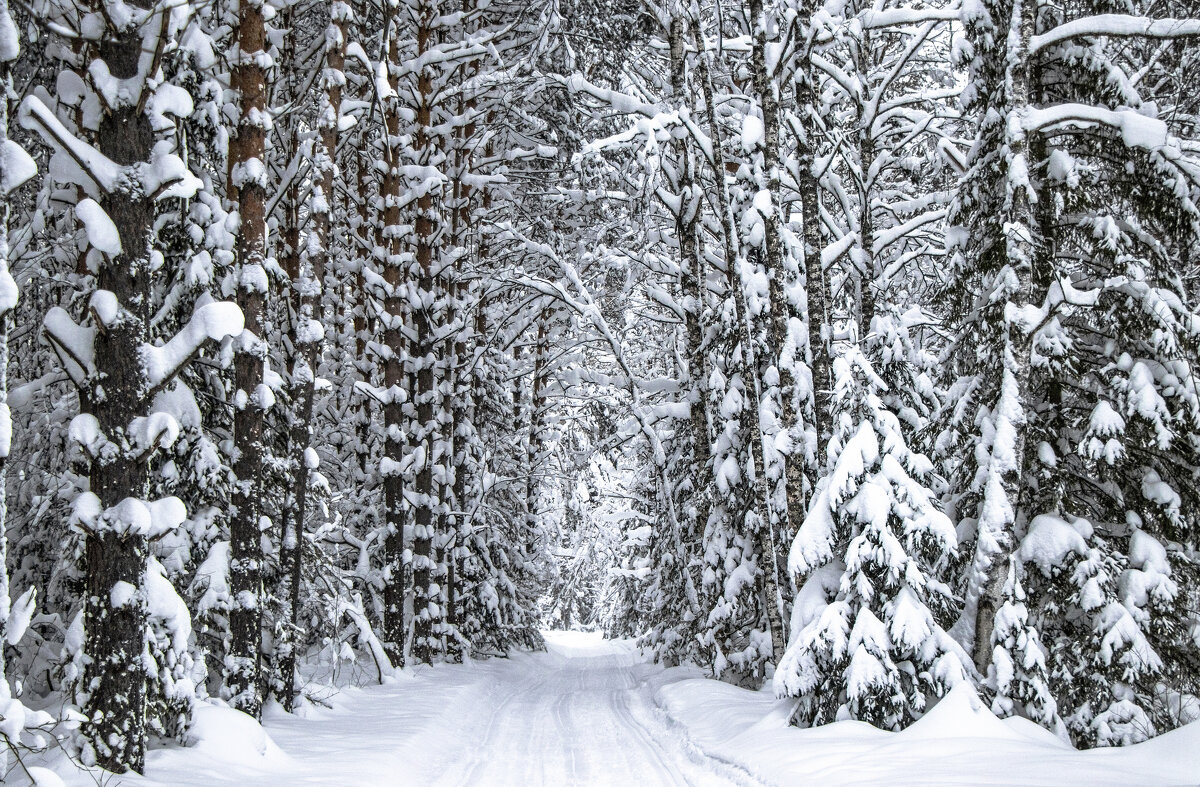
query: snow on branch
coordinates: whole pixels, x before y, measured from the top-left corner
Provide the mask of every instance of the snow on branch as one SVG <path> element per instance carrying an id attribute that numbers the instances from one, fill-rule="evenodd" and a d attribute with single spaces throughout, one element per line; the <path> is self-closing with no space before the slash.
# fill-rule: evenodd
<path id="1" fill-rule="evenodd" d="M 870 10 L 861 14 L 859 18 L 864 29 L 873 29 L 890 28 L 942 21 L 946 22 L 957 21 L 960 16 L 961 10 L 956 4 L 941 8 L 926 8 L 904 7 L 881 10 Z"/>
<path id="2" fill-rule="evenodd" d="M 160 537 L 177 528 L 186 518 L 186 508 L 179 498 L 172 496 L 155 501 L 150 501 L 127 497 L 114 506 L 104 509 L 98 497 L 93 492 L 83 492 L 75 501 L 73 507 L 73 523 L 85 531 L 94 533 L 109 532 L 121 535 L 138 535 L 153 539 Z"/>
<path id="3" fill-rule="evenodd" d="M 1160 120 L 1143 115 L 1132 110 L 1112 110 L 1092 105 L 1073 103 L 1067 103 L 1039 109 L 1030 109 L 1024 119 L 1023 126 L 1026 131 L 1043 131 L 1057 126 L 1101 124 L 1119 130 L 1125 145 L 1152 151 L 1160 149 L 1168 144 L 1169 137 L 1166 124 Z"/>
<path id="4" fill-rule="evenodd" d="M 75 209 L 76 215 L 83 225 L 90 246 L 111 257 L 116 257 L 122 253 L 122 246 L 118 231 L 114 223 L 101 206 L 90 198 L 85 198 L 78 203 Z"/>
<path id="5" fill-rule="evenodd" d="M 1029 45 L 1029 53 L 1033 54 L 1044 48 L 1073 38 L 1091 36 L 1165 38 L 1200 37 L 1200 19 L 1158 19 L 1122 14 L 1100 14 L 1086 17 L 1059 25 L 1043 34 L 1032 36 Z"/>
<path id="6" fill-rule="evenodd" d="M 94 341 L 97 329 L 77 325 L 66 310 L 56 306 L 48 310 L 43 320 L 44 334 L 63 363 L 64 369 L 75 384 L 81 385 L 94 370 Z"/>
<path id="7" fill-rule="evenodd" d="M 823 268 L 827 268 L 831 265 L 851 248 L 859 239 L 859 234 L 856 232 L 848 232 L 838 240 L 825 246 L 821 252 L 821 264 Z"/>
<path id="8" fill-rule="evenodd" d="M 37 96 L 28 96 L 20 103 L 19 118 L 22 127 L 40 135 L 47 144 L 70 157 L 85 176 L 105 192 L 112 192 L 118 185 L 122 176 L 122 167 L 76 136 L 60 122 L 53 112 Z M 87 183 L 77 181 L 77 185 L 86 187 Z"/>
<path id="9" fill-rule="evenodd" d="M 241 310 L 231 302 L 208 303 L 197 310 L 187 324 L 169 341 L 161 347 L 142 345 L 142 355 L 150 389 L 157 389 L 172 378 L 190 359 L 206 340 L 219 341 L 227 337 L 241 335 L 244 325 L 244 319 Z"/>
<path id="10" fill-rule="evenodd" d="M 0 197 L 6 195 L 33 177 L 36 173 L 36 165 L 34 161 L 22 147 L 12 140 L 2 139 L 0 143 Z"/>
<path id="11" fill-rule="evenodd" d="M 571 94 L 582 94 L 590 96 L 609 106 L 615 111 L 622 114 L 639 115 L 646 118 L 654 118 L 662 112 L 662 108 L 657 105 L 647 103 L 629 94 L 597 86 L 586 79 L 582 74 L 577 73 L 564 80 L 560 80 Z"/>
<path id="12" fill-rule="evenodd" d="M 920 228 L 928 224 L 939 221 L 947 215 L 947 209 L 935 209 L 915 216 L 903 223 L 879 232 L 875 239 L 872 252 L 877 255 L 890 245 L 903 238 L 907 237 Z"/>

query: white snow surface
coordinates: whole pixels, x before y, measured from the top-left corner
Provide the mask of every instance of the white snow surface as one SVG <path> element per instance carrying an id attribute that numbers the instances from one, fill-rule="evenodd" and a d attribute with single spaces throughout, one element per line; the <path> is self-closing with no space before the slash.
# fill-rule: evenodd
<path id="1" fill-rule="evenodd" d="M 122 253 L 121 240 L 116 226 L 101 206 L 94 200 L 90 198 L 85 198 L 76 205 L 76 215 L 83 224 L 85 229 L 89 244 L 100 251 L 111 256 L 116 256 Z"/>
<path id="2" fill-rule="evenodd" d="M 804 730 L 787 725 L 792 700 L 777 700 L 768 692 L 752 692 L 712 680 L 694 679 L 666 683 L 658 692 L 658 704 L 685 728 L 694 744 L 705 754 L 740 767 L 765 784 L 880 785 L 1158 785 L 1200 783 L 1200 723 L 1194 723 L 1141 744 L 1126 747 L 1077 751 L 1035 723 L 1019 718 L 1000 720 L 988 710 L 967 682 L 961 683 L 911 727 L 899 733 L 882 731 L 862 722 L 846 721 Z"/>
<path id="3" fill-rule="evenodd" d="M 572 785 L 941 784 L 1180 784 L 1200 781 L 1200 722 L 1133 747 L 1077 752 L 1028 720 L 1000 721 L 964 683 L 906 732 L 889 733 L 849 720 L 805 731 L 787 726 L 790 701 L 706 679 L 692 666 L 668 669 L 647 662 L 629 641 L 606 641 L 589 632 L 548 632 L 548 652 L 449 666 L 409 668 L 380 686 L 344 689 L 324 699 L 330 708 L 309 707 L 298 716 L 269 708 L 264 727 L 219 704 L 199 708 L 191 747 L 154 748 L 149 752 L 145 777 L 121 776 L 121 785 L 263 785 Z M 57 769 L 71 787 L 95 784 L 92 774 L 59 762 Z"/>

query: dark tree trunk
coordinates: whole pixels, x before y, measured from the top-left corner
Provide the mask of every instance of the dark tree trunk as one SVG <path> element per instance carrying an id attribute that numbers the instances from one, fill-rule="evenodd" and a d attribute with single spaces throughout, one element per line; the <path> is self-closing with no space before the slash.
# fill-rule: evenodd
<path id="1" fill-rule="evenodd" d="M 232 706 L 258 718 L 261 714 L 262 692 L 260 672 L 262 636 L 263 557 L 260 526 L 264 440 L 264 413 L 262 392 L 266 346 L 262 339 L 266 276 L 267 236 L 264 183 L 246 168 L 265 159 L 266 130 L 259 119 L 266 113 L 266 75 L 254 53 L 263 53 L 267 48 L 265 22 L 260 5 L 244 0 L 239 3 L 238 48 L 242 55 L 232 69 L 232 87 L 239 97 L 241 114 L 236 134 L 230 142 L 230 191 L 237 204 L 240 221 L 237 242 L 239 271 L 238 302 L 246 322 L 241 349 L 235 361 L 234 472 L 237 480 L 232 497 L 230 529 L 230 589 L 233 599 L 229 622 L 231 639 L 226 684 Z"/>
<path id="2" fill-rule="evenodd" d="M 148 555 L 147 537 L 142 533 L 126 532 L 116 523 L 102 520 L 86 537 L 85 666 L 82 684 L 86 693 L 83 730 L 95 752 L 98 765 L 115 772 L 143 770 L 146 741 L 147 674 L 141 667 L 147 619 L 143 588 Z M 122 244 L 122 253 L 99 267 L 96 287 L 114 293 L 120 306 L 116 319 L 98 330 L 94 345 L 96 373 L 82 392 L 82 409 L 96 417 L 100 432 L 120 449 L 93 460 L 89 473 L 90 491 L 97 496 L 101 510 L 111 509 L 128 498 L 144 498 L 148 489 L 149 469 L 145 454 L 129 441 L 127 430 L 134 418 L 142 415 L 149 386 L 140 350 L 146 340 L 150 293 L 147 282 L 155 208 L 152 197 L 142 192 L 139 184 L 126 181 L 99 201 L 115 225 Z M 148 117 L 133 106 L 123 106 L 103 116 L 96 137 L 100 151 L 118 164 L 129 165 L 149 160 L 155 136 Z M 98 47 L 113 76 L 127 78 L 136 75 L 136 64 L 115 52 L 122 47 L 137 48 L 141 30 L 129 28 Z"/>
<path id="3" fill-rule="evenodd" d="M 404 373 L 402 356 L 406 349 L 403 329 L 407 310 L 402 290 L 405 278 L 401 260 L 400 209 L 402 181 L 397 143 L 400 132 L 400 108 L 394 95 L 385 102 L 384 117 L 388 139 L 385 143 L 385 171 L 382 185 L 384 210 L 376 246 L 385 256 L 378 261 L 382 269 L 385 288 L 383 303 L 383 377 L 385 400 L 383 405 L 385 433 L 383 476 L 386 533 L 385 541 L 383 642 L 393 665 L 404 665 L 406 632 L 405 609 L 406 590 L 404 562 L 405 543 L 404 528 L 405 521 L 403 480 L 400 469 L 406 442 L 404 408 Z M 397 86 L 396 73 L 399 68 L 399 16 L 389 13 L 387 18 L 389 81 L 394 92 Z"/>
<path id="4" fill-rule="evenodd" d="M 435 277 L 439 217 L 433 194 L 428 189 L 417 198 L 415 227 L 418 288 L 423 303 L 414 312 L 415 353 L 412 359 L 415 380 L 416 442 L 423 448 L 424 456 L 417 469 L 414 494 L 413 583 L 414 634 L 412 651 L 414 659 L 427 663 L 433 660 L 442 614 L 435 580 L 437 569 L 434 550 L 436 539 L 434 464 L 438 461 L 437 448 L 438 425 L 435 418 L 437 393 L 435 383 L 437 349 L 433 343 L 434 331 L 438 326 L 435 291 L 438 282 Z M 426 64 L 418 75 L 416 96 L 417 100 L 414 146 L 421 163 L 426 165 L 434 159 L 435 140 L 431 137 L 433 92 L 432 65 Z M 417 54 L 424 55 L 434 44 L 434 9 L 423 3 L 417 23 Z"/>

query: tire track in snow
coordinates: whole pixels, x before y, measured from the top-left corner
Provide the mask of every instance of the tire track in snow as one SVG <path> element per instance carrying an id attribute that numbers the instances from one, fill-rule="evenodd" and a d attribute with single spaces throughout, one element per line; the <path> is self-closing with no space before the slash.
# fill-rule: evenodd
<path id="1" fill-rule="evenodd" d="M 455 744 L 450 747 L 430 747 L 413 772 L 439 774 L 433 783 L 441 787 L 518 785 L 522 787 L 582 785 L 619 785 L 623 787 L 705 787 L 724 784 L 745 785 L 760 784 L 747 774 L 701 752 L 653 705 L 653 685 L 644 679 L 655 670 L 603 642 L 598 647 L 533 656 L 509 662 L 492 662 L 492 686 L 454 727 Z"/>

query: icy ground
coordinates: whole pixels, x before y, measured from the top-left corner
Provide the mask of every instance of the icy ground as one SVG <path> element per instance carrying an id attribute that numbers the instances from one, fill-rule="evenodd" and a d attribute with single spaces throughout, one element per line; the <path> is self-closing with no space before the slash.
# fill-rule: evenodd
<path id="1" fill-rule="evenodd" d="M 1077 752 L 1027 721 L 995 719 L 970 692 L 955 692 L 909 730 L 894 735 L 851 721 L 807 731 L 786 726 L 787 706 L 766 693 L 746 691 L 700 677 L 692 668 L 666 669 L 644 662 L 629 643 L 605 641 L 593 634 L 552 632 L 547 635 L 549 652 L 454 666 L 417 669 L 382 686 L 345 690 L 328 699 L 331 708 L 311 710 L 304 718 L 278 712 L 268 714 L 264 731 L 240 713 L 209 705 L 198 713 L 195 746 L 151 751 L 145 777 L 122 777 L 107 784 L 200 786 L 219 785 L 619 785 L 625 786 L 759 784 L 1115 784 L 1200 784 L 1200 723 L 1126 749 Z M 95 778 L 87 772 L 64 772 L 68 785 L 95 785 Z"/>

